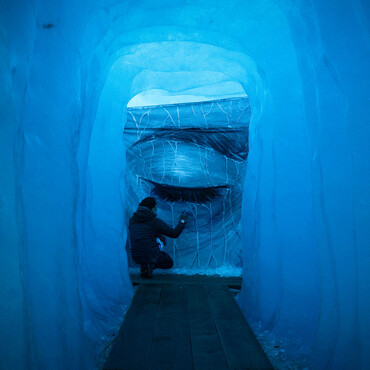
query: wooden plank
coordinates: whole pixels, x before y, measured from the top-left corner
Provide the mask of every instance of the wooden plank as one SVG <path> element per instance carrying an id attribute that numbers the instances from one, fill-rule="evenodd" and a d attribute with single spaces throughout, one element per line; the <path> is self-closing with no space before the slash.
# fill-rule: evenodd
<path id="1" fill-rule="evenodd" d="M 110 354 L 104 366 L 105 370 L 145 370 L 149 369 L 151 347 L 158 307 L 160 302 L 161 286 L 157 285 L 147 286 L 143 285 L 138 287 L 131 304 L 127 312 L 123 323 L 114 343 Z"/>
<path id="2" fill-rule="evenodd" d="M 218 285 L 207 285 L 206 288 L 207 295 L 211 308 L 212 315 L 222 344 L 229 367 L 233 369 L 273 369 L 261 347 L 239 308 L 226 287 Z"/>
<path id="3" fill-rule="evenodd" d="M 178 370 L 189 370 L 193 369 L 192 362 L 188 313 L 186 296 L 182 285 L 172 284 L 164 284 L 162 287 L 162 294 L 157 317 L 157 321 L 155 327 L 151 357 L 150 369 L 157 370 L 167 370 L 171 369 Z"/>
<path id="4" fill-rule="evenodd" d="M 197 370 L 223 370 L 228 369 L 227 363 L 225 357 L 218 335 L 211 313 L 210 307 L 207 299 L 207 295 L 202 285 L 189 285 L 184 285 L 187 297 L 192 350 L 194 369 Z"/>

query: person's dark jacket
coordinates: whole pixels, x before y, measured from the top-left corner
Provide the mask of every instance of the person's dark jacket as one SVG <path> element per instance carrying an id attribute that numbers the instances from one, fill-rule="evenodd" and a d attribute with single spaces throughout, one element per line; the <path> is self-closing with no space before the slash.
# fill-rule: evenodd
<path id="1" fill-rule="evenodd" d="M 160 250 L 156 238 L 162 235 L 172 238 L 177 238 L 181 233 L 184 228 L 185 224 L 180 221 L 174 229 L 170 227 L 164 222 L 156 217 L 155 213 L 147 207 L 139 206 L 137 210 L 129 220 L 129 231 L 132 257 L 136 263 L 142 264 L 147 263 L 155 263 L 160 253 Z"/>

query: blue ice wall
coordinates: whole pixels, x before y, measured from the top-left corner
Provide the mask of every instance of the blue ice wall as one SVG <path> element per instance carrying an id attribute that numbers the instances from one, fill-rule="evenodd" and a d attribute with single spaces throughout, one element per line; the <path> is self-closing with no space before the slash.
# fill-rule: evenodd
<path id="1" fill-rule="evenodd" d="M 122 133 L 127 116 L 126 105 L 134 96 L 147 90 L 161 89 L 171 94 L 182 94 L 193 89 L 217 86 L 229 81 L 241 84 L 250 99 L 252 115 L 250 124 L 249 153 L 242 208 L 244 251 L 243 289 L 239 303 L 255 331 L 265 331 L 285 345 L 286 353 L 312 368 L 366 368 L 370 360 L 369 236 L 369 107 L 367 93 L 369 82 L 369 3 L 363 0 L 319 1 L 179 1 L 67 1 L 57 3 L 2 0 L 0 29 L 1 81 L 1 174 L 0 233 L 2 252 L 0 275 L 2 284 L 1 297 L 0 368 L 91 368 L 102 360 L 102 349 L 111 339 L 132 296 L 124 248 L 126 237 L 124 210 L 126 203 L 124 178 L 126 160 Z"/>

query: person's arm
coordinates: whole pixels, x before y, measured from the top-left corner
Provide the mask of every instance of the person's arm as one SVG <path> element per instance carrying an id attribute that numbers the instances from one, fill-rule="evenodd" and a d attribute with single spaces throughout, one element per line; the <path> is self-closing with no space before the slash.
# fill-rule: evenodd
<path id="1" fill-rule="evenodd" d="M 171 238 L 176 238 L 180 235 L 183 230 L 185 226 L 186 221 L 184 218 L 180 218 L 180 219 L 176 227 L 174 228 L 169 227 L 166 223 L 159 219 L 156 219 L 156 231 L 161 234 Z"/>

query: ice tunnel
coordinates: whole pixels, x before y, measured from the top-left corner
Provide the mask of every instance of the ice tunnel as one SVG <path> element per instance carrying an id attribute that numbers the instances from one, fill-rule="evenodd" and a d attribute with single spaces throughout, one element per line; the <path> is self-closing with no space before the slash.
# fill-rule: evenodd
<path id="1" fill-rule="evenodd" d="M 183 196 L 189 177 L 202 191 L 190 209 L 194 220 L 206 220 L 196 244 L 171 245 L 179 267 L 216 269 L 231 266 L 242 269 L 243 285 L 238 302 L 254 333 L 284 350 L 285 366 L 318 369 L 368 369 L 370 361 L 370 272 L 370 238 L 369 97 L 370 68 L 369 4 L 366 0 L 289 1 L 285 0 L 233 1 L 106 0 L 49 2 L 43 1 L 1 0 L 1 85 L 1 190 L 0 197 L 1 285 L 1 369 L 99 369 L 103 360 L 103 350 L 117 332 L 133 294 L 126 251 L 127 217 L 140 193 L 129 190 L 133 179 L 142 190 L 163 195 L 163 217 L 171 218 L 179 209 L 170 186 L 181 187 Z M 218 229 L 212 254 L 204 231 L 211 223 Z M 140 116 L 148 129 L 143 137 L 128 133 Z M 184 123 L 186 132 L 156 130 L 167 119 L 168 126 Z M 212 136 L 212 126 L 219 121 L 234 132 Z M 198 201 L 205 189 L 220 198 L 215 203 Z M 234 112 L 246 110 L 247 114 L 240 122 L 243 129 L 236 133 Z M 208 165 L 203 180 L 192 173 L 201 165 Z M 214 154 L 204 152 L 205 141 L 218 147 Z M 238 243 L 233 242 L 230 229 L 238 230 Z M 215 220 L 210 205 L 219 209 L 220 218 Z M 160 157 L 163 164 L 147 163 Z M 171 168 L 172 177 L 166 177 L 165 168 Z M 198 144 L 201 155 L 189 146 Z M 170 201 L 172 210 L 165 209 L 165 202 Z"/>

